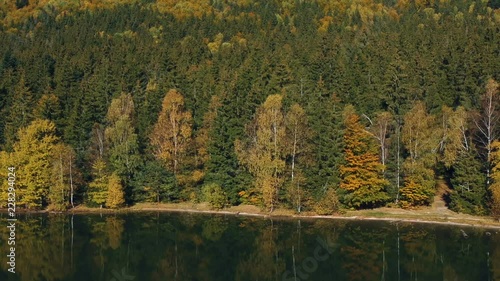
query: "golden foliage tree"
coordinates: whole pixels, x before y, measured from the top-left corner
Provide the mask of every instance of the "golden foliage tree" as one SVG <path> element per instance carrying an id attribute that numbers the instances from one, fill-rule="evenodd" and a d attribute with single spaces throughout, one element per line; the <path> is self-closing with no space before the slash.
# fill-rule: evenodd
<path id="1" fill-rule="evenodd" d="M 106 163 L 102 158 L 98 158 L 92 166 L 92 171 L 93 181 L 89 183 L 88 190 L 88 197 L 89 203 L 94 204 L 100 205 L 102 207 L 106 202 L 108 195 L 108 176 L 106 172 Z"/>
<path id="2" fill-rule="evenodd" d="M 19 141 L 14 144 L 14 151 L 11 158 L 15 160 L 13 166 L 17 167 L 17 174 L 20 175 L 16 181 L 17 187 L 16 194 L 18 198 L 16 203 L 29 209 L 34 208 L 41 208 L 47 201 L 47 196 L 54 180 L 51 167 L 51 162 L 54 149 L 59 141 L 56 135 L 56 130 L 55 126 L 51 121 L 45 120 L 35 120 L 26 127 L 20 129 L 18 133 Z"/>
<path id="3" fill-rule="evenodd" d="M 460 152 L 467 151 L 470 149 L 467 134 L 467 124 L 468 114 L 463 107 L 458 107 L 455 111 L 447 106 L 443 106 L 440 116 L 440 127 L 437 132 L 441 135 L 441 139 L 439 142 L 439 150 L 441 153 L 441 159 L 440 159 L 447 168 L 451 167 L 456 160 Z"/>
<path id="4" fill-rule="evenodd" d="M 284 140 L 285 132 L 284 115 L 282 111 L 282 95 L 277 94 L 268 96 L 265 102 L 258 108 L 254 122 L 249 130 L 250 143 L 244 144 L 238 140 L 235 143 L 235 148 L 240 162 L 248 168 L 251 173 L 255 176 L 255 186 L 262 196 L 264 205 L 272 212 L 278 200 L 278 192 L 284 181 L 283 176 L 285 165 Z"/>
<path id="5" fill-rule="evenodd" d="M 345 164 L 340 167 L 340 173 L 341 177 L 340 188 L 347 193 L 342 200 L 349 206 L 359 208 L 378 206 L 386 201 L 390 198 L 385 191 L 389 183 L 383 177 L 384 165 L 380 164 L 377 148 L 373 138 L 360 122 L 359 117 L 352 106 L 347 106 L 344 112 L 344 124 L 345 128 L 344 135 L 344 156 Z"/>
<path id="6" fill-rule="evenodd" d="M 491 155 L 494 165 L 492 169 L 492 173 L 491 177 L 492 179 L 492 183 L 489 187 L 492 197 L 491 207 L 491 211 L 493 216 L 500 220 L 500 140 L 496 140 L 496 141 L 492 143 L 492 155 Z"/>
<path id="7" fill-rule="evenodd" d="M 115 173 L 114 173 L 109 176 L 108 183 L 108 189 L 106 201 L 106 206 L 109 208 L 116 208 L 120 207 L 125 203 L 124 196 L 124 189 L 119 176 Z"/>
<path id="8" fill-rule="evenodd" d="M 157 121 L 150 136 L 152 146 L 154 147 L 154 153 L 155 157 L 164 163 L 166 167 L 176 175 L 178 171 L 179 165 L 182 161 L 191 138 L 192 130 L 192 114 L 184 108 L 184 97 L 177 90 L 171 89 L 166 95 L 162 104 L 162 108 Z"/>

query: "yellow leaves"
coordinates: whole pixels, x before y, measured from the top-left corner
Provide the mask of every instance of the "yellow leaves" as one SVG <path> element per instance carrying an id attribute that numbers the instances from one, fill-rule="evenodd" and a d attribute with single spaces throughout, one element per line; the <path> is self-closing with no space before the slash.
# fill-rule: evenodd
<path id="1" fill-rule="evenodd" d="M 46 202 L 48 192 L 53 180 L 51 168 L 52 153 L 59 140 L 55 133 L 55 125 L 51 122 L 47 120 L 34 120 L 29 126 L 20 129 L 18 133 L 19 141 L 14 144 L 14 152 L 12 155 L 16 160 L 16 169 L 21 176 L 17 182 L 17 186 L 18 204 L 30 208 L 40 208 Z"/>
<path id="2" fill-rule="evenodd" d="M 106 117 L 107 121 L 111 123 L 111 124 L 115 123 L 119 120 L 124 118 L 128 119 L 132 119 L 134 114 L 134 103 L 131 94 L 122 93 L 118 98 L 112 100 L 111 104 L 108 110 Z"/>
<path id="3" fill-rule="evenodd" d="M 385 188 L 389 183 L 382 177 L 381 172 L 385 169 L 383 165 L 379 163 L 379 158 L 376 152 L 375 145 L 371 136 L 359 121 L 359 117 L 355 112 L 353 106 L 347 105 L 343 113 L 345 130 L 344 131 L 344 142 L 345 146 L 344 153 L 345 164 L 340 167 L 340 173 L 341 177 L 340 188 L 345 190 L 350 193 L 346 198 L 347 204 L 355 207 L 370 206 L 379 204 L 388 198 L 385 192 Z"/>
<path id="4" fill-rule="evenodd" d="M 166 95 L 162 104 L 162 108 L 157 121 L 150 136 L 152 146 L 154 147 L 154 154 L 156 158 L 160 160 L 176 175 L 177 169 L 186 151 L 188 144 L 191 140 L 192 128 L 192 120 L 191 113 L 184 109 L 184 98 L 176 89 L 171 89 Z"/>
<path id="5" fill-rule="evenodd" d="M 400 203 L 402 208 L 407 208 L 412 206 L 416 206 L 423 205 L 427 204 L 430 199 L 428 195 L 423 192 L 424 188 L 422 185 L 417 183 L 411 179 L 410 179 L 405 182 L 405 185 L 400 191 L 402 198 L 404 198 Z"/>
<path id="6" fill-rule="evenodd" d="M 442 153 L 442 157 L 441 161 L 445 164 L 446 167 L 450 167 L 455 161 L 460 151 L 468 151 L 470 145 L 466 135 L 467 125 L 469 115 L 463 107 L 458 107 L 454 112 L 451 108 L 444 106 L 441 113 L 441 126 L 439 130 L 434 130 L 436 134 L 440 134 L 442 138 L 440 142 L 440 149 Z"/>
<path id="7" fill-rule="evenodd" d="M 492 158 L 493 164 L 492 173 L 491 177 L 493 181 L 489 188 L 491 192 L 492 196 L 492 204 L 491 208 L 492 210 L 492 214 L 498 219 L 500 219 L 500 140 L 496 140 L 492 145 Z"/>
<path id="8" fill-rule="evenodd" d="M 88 192 L 89 200 L 95 204 L 103 206 L 102 205 L 105 203 L 108 196 L 108 177 L 105 171 L 106 165 L 105 161 L 101 158 L 98 158 L 92 166 L 92 173 L 94 180 L 89 184 L 88 188 Z"/>
<path id="9" fill-rule="evenodd" d="M 122 236 L 122 234 L 124 230 L 124 220 L 116 217 L 107 217 L 106 220 L 106 226 L 109 243 L 110 248 L 114 250 L 119 248 L 121 244 Z"/>
<path id="10" fill-rule="evenodd" d="M 209 0 L 157 0 L 156 6 L 159 11 L 163 13 L 170 13 L 180 20 L 185 19 L 189 17 L 195 17 L 200 18 L 205 15 L 213 13 L 213 7 Z"/>
<path id="11" fill-rule="evenodd" d="M 108 192 L 106 202 L 106 206 L 109 208 L 116 208 L 120 207 L 125 203 L 124 196 L 124 192 L 122 184 L 119 176 L 115 173 L 114 173 L 109 177 L 108 184 Z"/>
<path id="12" fill-rule="evenodd" d="M 235 151 L 240 162 L 246 166 L 255 177 L 255 187 L 261 192 L 265 206 L 272 211 L 277 198 L 277 192 L 283 182 L 282 175 L 285 167 L 284 154 L 285 131 L 284 116 L 282 109 L 282 96 L 278 94 L 268 96 L 265 102 L 258 108 L 256 116 L 249 133 L 249 143 L 244 143 L 239 140 L 235 140 Z"/>
<path id="13" fill-rule="evenodd" d="M 326 33 L 327 32 L 330 25 L 333 21 L 333 17 L 329 16 L 326 16 L 319 20 L 319 23 L 318 32 L 322 33 Z"/>
<path id="14" fill-rule="evenodd" d="M 220 47 L 223 41 L 224 36 L 222 33 L 218 33 L 215 37 L 213 42 L 208 43 L 207 46 L 212 54 L 214 54 L 218 53 Z"/>

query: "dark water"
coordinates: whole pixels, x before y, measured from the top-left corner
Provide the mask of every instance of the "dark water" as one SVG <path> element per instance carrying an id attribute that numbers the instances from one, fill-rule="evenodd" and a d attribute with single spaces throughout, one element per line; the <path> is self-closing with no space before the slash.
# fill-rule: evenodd
<path id="1" fill-rule="evenodd" d="M 282 220 L 215 215 L 159 213 L 143 213 L 120 215 L 42 215 L 20 214 L 16 223 L 16 274 L 8 273 L 8 256 L 10 251 L 7 242 L 9 231 L 5 213 L 0 219 L 0 257 L 1 263 L 0 280 L 130 281 L 167 280 L 231 281 L 236 280 L 414 280 L 500 280 L 500 234 L 490 230 L 436 225 L 378 222 L 319 220 L 315 221 Z"/>

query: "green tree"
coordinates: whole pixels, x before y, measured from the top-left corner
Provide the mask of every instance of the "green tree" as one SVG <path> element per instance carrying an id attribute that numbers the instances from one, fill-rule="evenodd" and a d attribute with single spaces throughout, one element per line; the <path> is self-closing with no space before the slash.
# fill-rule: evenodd
<path id="1" fill-rule="evenodd" d="M 328 93 L 324 86 L 322 81 L 319 81 L 316 89 L 308 97 L 306 111 L 308 118 L 308 123 L 315 137 L 311 139 L 312 157 L 312 163 L 304 173 L 307 179 L 306 185 L 311 193 L 320 200 L 328 189 L 337 187 L 340 180 L 339 168 L 343 160 L 343 146 L 342 114 L 343 106 L 337 95 Z"/>
<path id="2" fill-rule="evenodd" d="M 23 70 L 18 83 L 14 88 L 8 108 L 8 112 L 5 117 L 5 127 L 4 131 L 5 139 L 5 146 L 7 151 L 11 151 L 14 143 L 18 140 L 18 135 L 16 134 L 20 128 L 28 126 L 33 119 L 32 109 L 33 103 L 33 94 L 30 90 L 25 80 L 25 75 Z"/>
<path id="3" fill-rule="evenodd" d="M 210 183 L 211 184 L 207 184 L 202 187 L 202 193 L 205 201 L 209 203 L 212 208 L 217 209 L 222 209 L 225 205 L 227 202 L 227 197 L 222 189 L 218 184 Z"/>
<path id="4" fill-rule="evenodd" d="M 359 117 L 352 106 L 347 106 L 344 111 L 344 146 L 344 158 L 345 164 L 340 167 L 341 182 L 339 188 L 346 192 L 342 199 L 347 206 L 359 208 L 367 208 L 378 206 L 386 202 L 389 198 L 387 194 L 386 189 L 389 183 L 383 177 L 383 171 L 385 167 L 380 162 L 377 146 L 371 135 L 360 122 Z"/>
<path id="5" fill-rule="evenodd" d="M 129 185 L 136 170 L 139 165 L 141 159 L 138 150 L 137 134 L 135 133 L 134 116 L 134 103 L 130 94 L 123 93 L 117 98 L 112 100 L 106 118 L 108 125 L 105 130 L 105 138 L 108 149 L 107 154 L 112 171 L 119 175 L 128 191 Z"/>
<path id="6" fill-rule="evenodd" d="M 460 151 L 451 169 L 450 184 L 451 182 L 452 188 L 450 195 L 450 201 L 449 205 L 450 209 L 459 212 L 471 214 L 482 215 L 486 214 L 487 210 L 487 198 L 486 179 L 483 172 L 484 166 L 478 157 L 476 149 L 472 146 L 467 150 Z"/>

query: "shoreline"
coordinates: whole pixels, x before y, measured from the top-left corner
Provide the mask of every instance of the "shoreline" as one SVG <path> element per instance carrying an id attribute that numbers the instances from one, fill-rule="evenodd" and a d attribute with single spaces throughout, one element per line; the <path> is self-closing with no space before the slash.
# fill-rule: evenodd
<path id="1" fill-rule="evenodd" d="M 482 217 L 455 213 L 449 210 L 441 211 L 437 211 L 429 208 L 425 208 L 414 210 L 409 210 L 390 208 L 383 208 L 368 210 L 346 211 L 346 214 L 320 215 L 310 212 L 305 212 L 299 215 L 292 210 L 277 209 L 272 213 L 265 213 L 256 206 L 246 205 L 234 206 L 220 210 L 215 210 L 211 209 L 205 204 L 176 203 L 156 204 L 141 203 L 133 206 L 120 209 L 91 208 L 83 206 L 79 206 L 73 209 L 62 211 L 38 210 L 40 211 L 17 210 L 17 214 L 41 214 L 45 213 L 50 214 L 117 214 L 149 212 L 165 212 L 227 215 L 278 219 L 335 220 L 383 221 L 398 223 L 400 222 L 422 224 L 434 224 L 500 230 L 500 222 L 496 221 L 490 217 Z M 7 209 L 0 209 L 0 213 L 5 213 Z"/>

